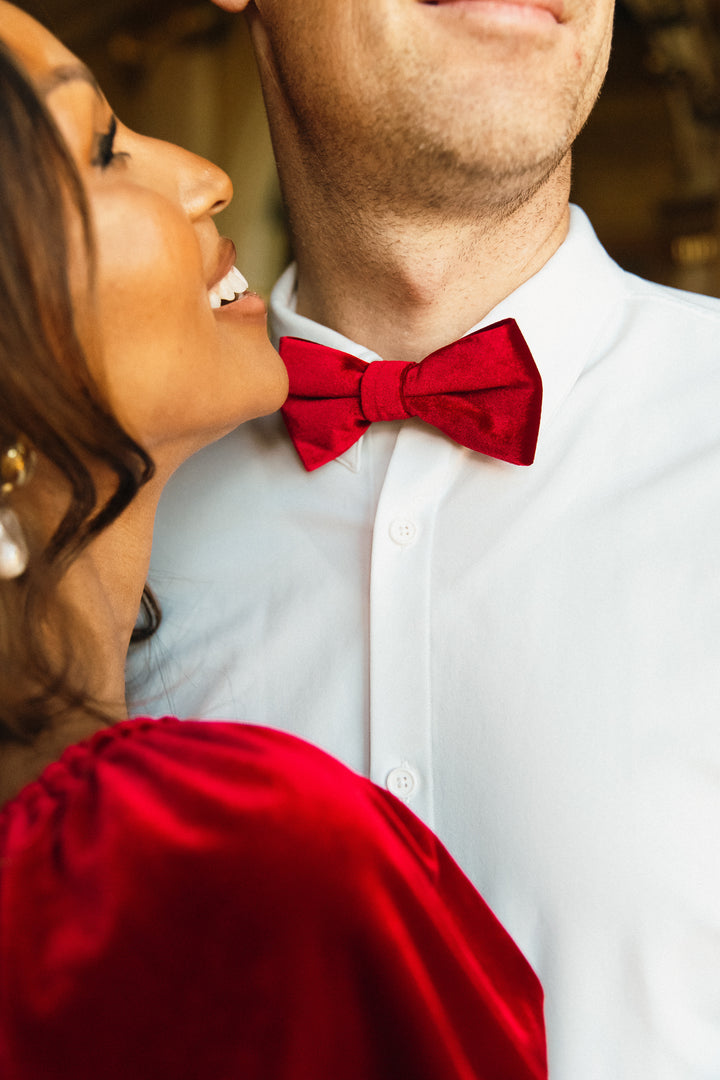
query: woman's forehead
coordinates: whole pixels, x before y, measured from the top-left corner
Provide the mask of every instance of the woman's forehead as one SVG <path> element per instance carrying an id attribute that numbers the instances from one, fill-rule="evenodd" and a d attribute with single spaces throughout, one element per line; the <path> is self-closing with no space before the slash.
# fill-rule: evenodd
<path id="1" fill-rule="evenodd" d="M 60 41 L 30 15 L 4 0 L 0 0 L 0 37 L 21 62 L 32 79 L 40 81 L 52 70 L 58 66 L 78 63 L 76 58 Z"/>

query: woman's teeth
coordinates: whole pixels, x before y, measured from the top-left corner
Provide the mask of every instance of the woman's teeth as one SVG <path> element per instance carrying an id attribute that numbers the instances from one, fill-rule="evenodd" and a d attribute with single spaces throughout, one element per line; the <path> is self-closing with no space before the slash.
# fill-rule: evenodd
<path id="1" fill-rule="evenodd" d="M 216 309 L 221 307 L 224 302 L 228 303 L 234 300 L 248 289 L 248 283 L 237 268 L 233 266 L 224 278 L 209 290 L 209 296 L 211 308 Z"/>

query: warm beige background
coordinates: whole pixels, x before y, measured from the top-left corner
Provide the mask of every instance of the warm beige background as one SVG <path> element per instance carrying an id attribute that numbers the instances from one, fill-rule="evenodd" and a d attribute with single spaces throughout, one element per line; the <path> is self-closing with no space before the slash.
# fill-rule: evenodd
<path id="1" fill-rule="evenodd" d="M 587 209 L 603 242 L 623 266 L 663 283 L 720 296 L 720 0 L 629 0 L 618 6 L 613 55 L 606 85 L 589 123 L 578 142 L 575 157 L 575 199 Z M 650 22 L 639 21 L 637 11 L 654 14 Z"/>

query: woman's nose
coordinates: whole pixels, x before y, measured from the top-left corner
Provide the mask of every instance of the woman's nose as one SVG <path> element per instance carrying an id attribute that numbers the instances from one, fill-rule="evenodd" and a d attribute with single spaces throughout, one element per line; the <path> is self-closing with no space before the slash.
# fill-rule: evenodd
<path id="1" fill-rule="evenodd" d="M 179 172 L 178 195 L 191 220 L 195 220 L 208 214 L 213 215 L 224 209 L 231 201 L 233 194 L 233 185 L 228 175 L 220 168 L 209 161 L 181 149 L 181 152 L 185 159 Z"/>
<path id="2" fill-rule="evenodd" d="M 228 205 L 232 198 L 233 192 L 232 182 L 224 171 L 209 161 L 173 144 L 139 135 L 133 132 L 129 134 L 133 144 L 131 154 L 137 165 L 141 166 L 149 183 L 168 194 L 176 197 L 191 220 L 218 213 Z"/>

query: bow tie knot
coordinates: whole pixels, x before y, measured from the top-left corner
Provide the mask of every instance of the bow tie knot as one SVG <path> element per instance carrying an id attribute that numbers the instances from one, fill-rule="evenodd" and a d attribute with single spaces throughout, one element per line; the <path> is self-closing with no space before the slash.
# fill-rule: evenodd
<path id="1" fill-rule="evenodd" d="M 291 437 L 306 469 L 312 470 L 341 455 L 360 438 L 372 422 L 419 418 L 471 450 L 509 462 L 526 465 L 533 462 L 541 415 L 542 381 L 529 349 L 514 319 L 507 319 L 472 333 L 434 352 L 417 363 L 377 360 L 368 364 L 354 355 L 301 339 L 282 337 L 279 350 L 289 372 L 290 391 L 282 412 Z"/>
<path id="2" fill-rule="evenodd" d="M 360 376 L 360 407 L 365 418 L 369 422 L 406 419 L 413 415 L 406 401 L 404 394 L 406 379 L 414 364 L 400 361 L 375 361 L 368 364 Z"/>

